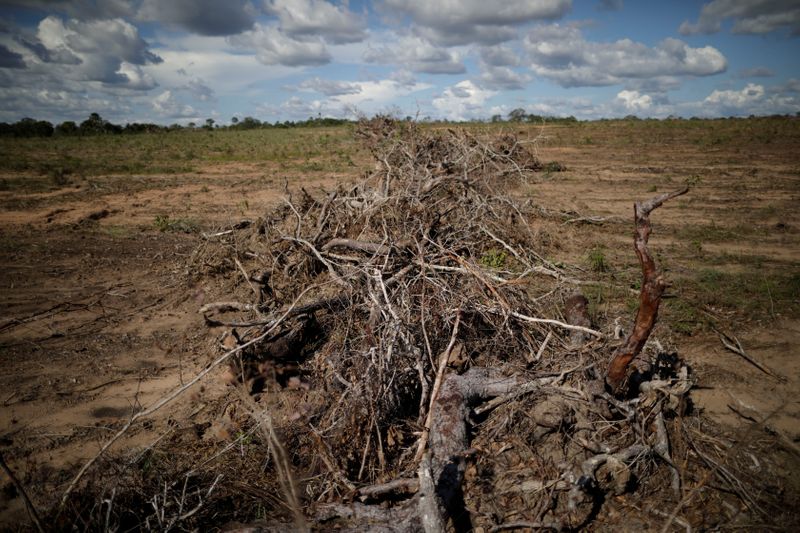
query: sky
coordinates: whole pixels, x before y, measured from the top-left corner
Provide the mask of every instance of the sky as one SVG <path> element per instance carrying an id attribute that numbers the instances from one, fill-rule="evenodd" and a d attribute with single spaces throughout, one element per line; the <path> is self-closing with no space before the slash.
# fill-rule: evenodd
<path id="1" fill-rule="evenodd" d="M 209 117 L 223 125 L 248 116 L 270 122 L 318 117 L 352 118 L 379 113 L 435 119 L 462 120 L 487 119 L 521 108 L 531 114 L 591 119 L 632 115 L 643 117 L 708 117 L 800 113 L 800 0 L 714 0 L 710 2 L 601 0 L 0 0 L 0 122 L 30 117 L 51 121 L 84 120 L 92 111 L 113 122 L 204 123 Z"/>

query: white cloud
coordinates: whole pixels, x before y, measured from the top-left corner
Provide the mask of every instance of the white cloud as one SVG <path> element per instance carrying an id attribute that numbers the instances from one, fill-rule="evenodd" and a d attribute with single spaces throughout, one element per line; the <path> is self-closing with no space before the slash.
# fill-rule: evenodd
<path id="1" fill-rule="evenodd" d="M 197 116 L 196 110 L 189 105 L 181 103 L 170 90 L 166 90 L 154 98 L 151 103 L 153 110 L 161 116 L 171 118 L 193 118 Z"/>
<path id="2" fill-rule="evenodd" d="M 229 38 L 229 42 L 233 45 L 243 49 L 254 51 L 258 60 L 265 65 L 304 66 L 316 66 L 326 64 L 331 61 L 331 56 L 321 40 L 297 40 L 285 34 L 275 27 L 256 24 L 254 29 Z"/>
<path id="3" fill-rule="evenodd" d="M 104 116 L 122 117 L 131 113 L 131 108 L 127 102 L 117 99 L 101 98 L 90 96 L 83 92 L 73 90 L 33 89 L 18 87 L 0 87 L 0 100 L 3 104 L 0 108 L 0 120 L 7 121 L 15 121 L 23 116 L 27 116 L 50 120 L 62 120 L 66 119 L 79 120 L 85 119 L 90 112 L 97 112 Z"/>
<path id="4" fill-rule="evenodd" d="M 464 73 L 466 69 L 458 53 L 434 45 L 426 39 L 411 35 L 406 35 L 399 38 L 396 42 L 376 48 L 368 48 L 364 55 L 364 60 L 370 63 L 384 63 L 397 64 L 406 69 L 416 72 L 435 74 L 459 74 Z"/>
<path id="5" fill-rule="evenodd" d="M 705 98 L 704 103 L 721 108 L 742 108 L 752 104 L 762 99 L 766 93 L 763 86 L 750 83 L 745 88 L 740 91 L 728 90 L 714 90 L 709 96 Z"/>
<path id="6" fill-rule="evenodd" d="M 340 95 L 335 98 L 336 101 L 349 106 L 364 107 L 367 103 L 371 104 L 370 109 L 377 110 L 378 105 L 385 105 L 395 103 L 397 99 L 433 87 L 429 84 L 417 82 L 412 85 L 404 85 L 390 79 L 383 80 L 356 82 L 361 89 L 359 93 Z"/>
<path id="7" fill-rule="evenodd" d="M 481 73 L 479 80 L 480 85 L 485 88 L 494 89 L 517 90 L 523 89 L 533 79 L 528 74 L 517 72 L 510 67 L 520 66 L 519 54 L 510 48 L 502 45 L 480 47 L 479 54 L 479 62 Z"/>
<path id="8" fill-rule="evenodd" d="M 400 85 L 405 86 L 414 86 L 417 82 L 416 78 L 413 73 L 408 70 L 404 69 L 399 70 L 391 73 L 389 79 L 395 82 Z"/>
<path id="9" fill-rule="evenodd" d="M 215 97 L 215 91 L 205 84 L 203 80 L 197 78 L 189 81 L 185 84 L 176 88 L 178 90 L 184 91 L 192 95 L 197 100 L 204 102 L 214 101 Z"/>
<path id="10" fill-rule="evenodd" d="M 494 46 L 480 47 L 480 58 L 483 63 L 493 66 L 518 66 L 520 63 L 519 54 L 510 48 L 500 45 Z"/>
<path id="11" fill-rule="evenodd" d="M 326 41 L 333 44 L 339 44 L 359 42 L 366 38 L 366 19 L 350 11 L 344 6 L 337 6 L 323 0 L 265 0 L 265 10 L 279 18 L 281 31 L 293 37 L 321 37 Z"/>
<path id="12" fill-rule="evenodd" d="M 152 89 L 155 85 L 152 79 L 142 72 L 140 65 L 161 63 L 162 59 L 150 51 L 147 43 L 139 36 L 137 28 L 122 19 L 81 21 L 71 19 L 65 22 L 57 17 L 48 16 L 39 23 L 37 37 L 42 47 L 49 51 L 50 58 L 76 58 L 78 61 L 67 61 L 72 65 L 58 69 L 51 65 L 47 70 L 51 75 L 76 80 L 101 82 L 107 85 L 122 88 L 144 90 Z M 30 56 L 37 63 L 42 62 L 38 55 L 34 54 Z"/>
<path id="13" fill-rule="evenodd" d="M 384 111 L 389 107 L 394 106 L 403 98 L 424 90 L 430 89 L 432 85 L 418 82 L 403 84 L 391 79 L 352 82 L 348 81 L 331 82 L 344 86 L 357 87 L 358 91 L 349 92 L 333 95 L 326 99 L 315 99 L 307 100 L 295 95 L 277 107 L 267 104 L 259 107 L 260 112 L 268 114 L 287 114 L 294 119 L 300 119 L 319 114 L 327 116 L 356 118 L 362 114 L 371 114 Z M 314 84 L 319 85 L 315 79 Z"/>
<path id="14" fill-rule="evenodd" d="M 536 74 L 548 78 L 565 87 L 614 85 L 632 80 L 669 76 L 705 76 L 725 72 L 728 60 L 714 47 L 693 48 L 678 39 L 668 38 L 652 47 L 627 39 L 623 39 L 610 43 L 587 41 L 577 27 L 553 24 L 534 28 L 525 39 L 524 44 L 530 56 L 532 69 Z"/>
<path id="15" fill-rule="evenodd" d="M 720 31 L 723 21 L 731 18 L 734 22 L 732 29 L 733 33 L 754 34 L 762 34 L 782 29 L 789 29 L 792 35 L 800 35 L 800 4 L 795 0 L 715 0 L 703 5 L 699 18 L 694 24 L 684 20 L 679 29 L 680 34 L 715 33 Z"/>
<path id="16" fill-rule="evenodd" d="M 125 88 L 146 91 L 154 88 L 158 85 L 154 80 L 151 75 L 143 71 L 141 66 L 133 64 L 123 61 L 117 73 L 128 80 L 124 85 Z"/>
<path id="17" fill-rule="evenodd" d="M 159 84 L 166 87 L 177 88 L 187 85 L 187 76 L 191 79 L 198 79 L 218 93 L 240 93 L 243 87 L 266 81 L 279 79 L 297 71 L 293 68 L 276 65 L 268 68 L 258 61 L 254 55 L 232 53 L 224 50 L 212 51 L 158 50 L 165 62 L 145 67 Z"/>
<path id="18" fill-rule="evenodd" d="M 362 90 L 360 84 L 343 81 L 327 80 L 316 77 L 305 80 L 298 85 L 298 89 L 314 91 L 321 93 L 327 96 L 338 96 L 350 94 L 359 94 Z"/>
<path id="19" fill-rule="evenodd" d="M 745 87 L 739 90 L 731 89 L 715 90 L 702 100 L 698 101 L 683 102 L 675 105 L 676 113 L 685 116 L 715 117 L 720 116 L 738 116 L 784 114 L 794 114 L 800 111 L 800 94 L 793 90 L 790 84 L 774 86 L 767 88 L 759 84 L 748 83 Z"/>
<path id="20" fill-rule="evenodd" d="M 147 63 L 156 63 L 160 61 L 159 57 L 149 51 L 147 43 L 139 36 L 137 27 L 122 19 L 80 21 L 72 18 L 64 22 L 55 16 L 48 16 L 39 23 L 38 37 L 47 48 L 54 49 L 64 48 L 84 59 L 88 56 L 103 56 L 140 65 Z"/>
<path id="21" fill-rule="evenodd" d="M 491 89 L 519 90 L 524 89 L 527 84 L 532 80 L 529 75 L 517 72 L 508 67 L 498 67 L 486 65 L 481 66 L 480 86 Z"/>
<path id="22" fill-rule="evenodd" d="M 637 91 L 623 90 L 617 94 L 617 100 L 621 102 L 626 109 L 632 112 L 648 111 L 651 107 L 653 102 L 651 96 L 645 94 L 641 94 Z"/>
<path id="23" fill-rule="evenodd" d="M 445 89 L 441 95 L 433 99 L 432 105 L 441 116 L 450 120 L 466 120 L 476 118 L 486 118 L 486 102 L 497 92 L 479 87 L 470 80 L 465 80 Z"/>
<path id="24" fill-rule="evenodd" d="M 571 9 L 572 0 L 505 0 L 498 3 L 484 0 L 386 0 L 385 5 L 391 9 L 410 16 L 421 34 L 437 44 L 449 46 L 473 43 L 492 44 L 510 40 L 516 37 L 514 26 L 536 20 L 552 20 L 560 18 Z"/>

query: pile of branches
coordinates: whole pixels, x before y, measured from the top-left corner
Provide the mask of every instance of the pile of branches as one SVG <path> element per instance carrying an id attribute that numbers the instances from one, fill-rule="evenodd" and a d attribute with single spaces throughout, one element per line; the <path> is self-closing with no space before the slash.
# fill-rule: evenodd
<path id="1" fill-rule="evenodd" d="M 366 143 L 378 164 L 357 183 L 314 195 L 303 189 L 287 194 L 282 204 L 257 223 L 216 233 L 194 259 L 197 271 L 233 273 L 232 300 L 204 305 L 202 311 L 209 326 L 226 328 L 222 360 L 230 362 L 229 382 L 247 393 L 254 424 L 268 420 L 276 468 L 281 468 L 286 498 L 298 524 L 358 530 L 442 531 L 447 528 L 495 527 L 579 528 L 594 519 L 607 495 L 623 494 L 654 470 L 664 471 L 677 495 L 681 480 L 671 460 L 667 420 L 680 412 L 692 381 L 678 359 L 658 355 L 658 365 L 639 364 L 631 376 L 631 364 L 651 334 L 664 284 L 647 249 L 651 211 L 683 190 L 637 204 L 635 249 L 643 270 L 639 311 L 627 339 L 615 338 L 612 325 L 590 323 L 587 299 L 577 290 L 593 281 L 580 279 L 579 270 L 547 261 L 549 243 L 540 230 L 542 210 L 512 197 L 513 188 L 542 168 L 533 142 L 506 135 L 486 141 L 460 130 L 420 130 L 417 125 L 379 117 L 359 124 L 357 135 Z M 302 390 L 303 401 L 287 414 L 276 411 L 276 396 Z"/>

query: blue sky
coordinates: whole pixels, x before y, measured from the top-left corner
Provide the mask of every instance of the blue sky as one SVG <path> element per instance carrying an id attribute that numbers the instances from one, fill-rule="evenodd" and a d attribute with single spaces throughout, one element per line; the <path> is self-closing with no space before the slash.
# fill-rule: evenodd
<path id="1" fill-rule="evenodd" d="M 313 116 L 352 117 L 380 112 L 454 120 L 485 119 L 519 108 L 537 114 L 587 119 L 636 115 L 641 117 L 692 116 L 708 117 L 800 113 L 800 0 L 730 0 L 661 2 L 540 0 L 350 0 L 0 0 L 0 121 L 14 121 L 26 116 L 53 121 L 82 120 L 93 111 L 114 122 L 189 123 L 213 118 L 220 124 L 250 116 L 267 121 L 304 119 Z"/>

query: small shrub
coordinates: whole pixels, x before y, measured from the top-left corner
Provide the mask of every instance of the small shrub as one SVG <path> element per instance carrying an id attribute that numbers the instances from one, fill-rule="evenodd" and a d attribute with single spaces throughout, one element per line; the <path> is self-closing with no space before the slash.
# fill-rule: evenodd
<path id="1" fill-rule="evenodd" d="M 566 166 L 556 161 L 552 161 L 547 163 L 544 167 L 544 171 L 549 173 L 556 172 L 562 172 L 567 170 Z"/>
<path id="2" fill-rule="evenodd" d="M 702 177 L 701 176 L 697 174 L 693 174 L 686 179 L 686 185 L 690 186 L 691 187 L 700 185 L 702 181 Z"/>
<path id="3" fill-rule="evenodd" d="M 189 219 L 178 218 L 174 219 L 167 215 L 157 215 L 154 220 L 154 224 L 157 229 L 162 232 L 175 232 L 192 233 L 198 231 L 197 223 Z"/>
<path id="4" fill-rule="evenodd" d="M 507 258 L 507 254 L 505 251 L 492 248 L 483 254 L 479 261 L 482 266 L 492 269 L 499 269 L 505 266 Z"/>
<path id="5" fill-rule="evenodd" d="M 599 272 L 606 272 L 609 270 L 609 266 L 605 256 L 602 248 L 595 248 L 589 252 L 588 256 L 589 264 L 592 271 Z"/>
<path id="6" fill-rule="evenodd" d="M 679 298 L 664 301 L 665 320 L 672 326 L 673 331 L 685 335 L 690 336 L 704 327 L 704 323 L 693 305 Z"/>

